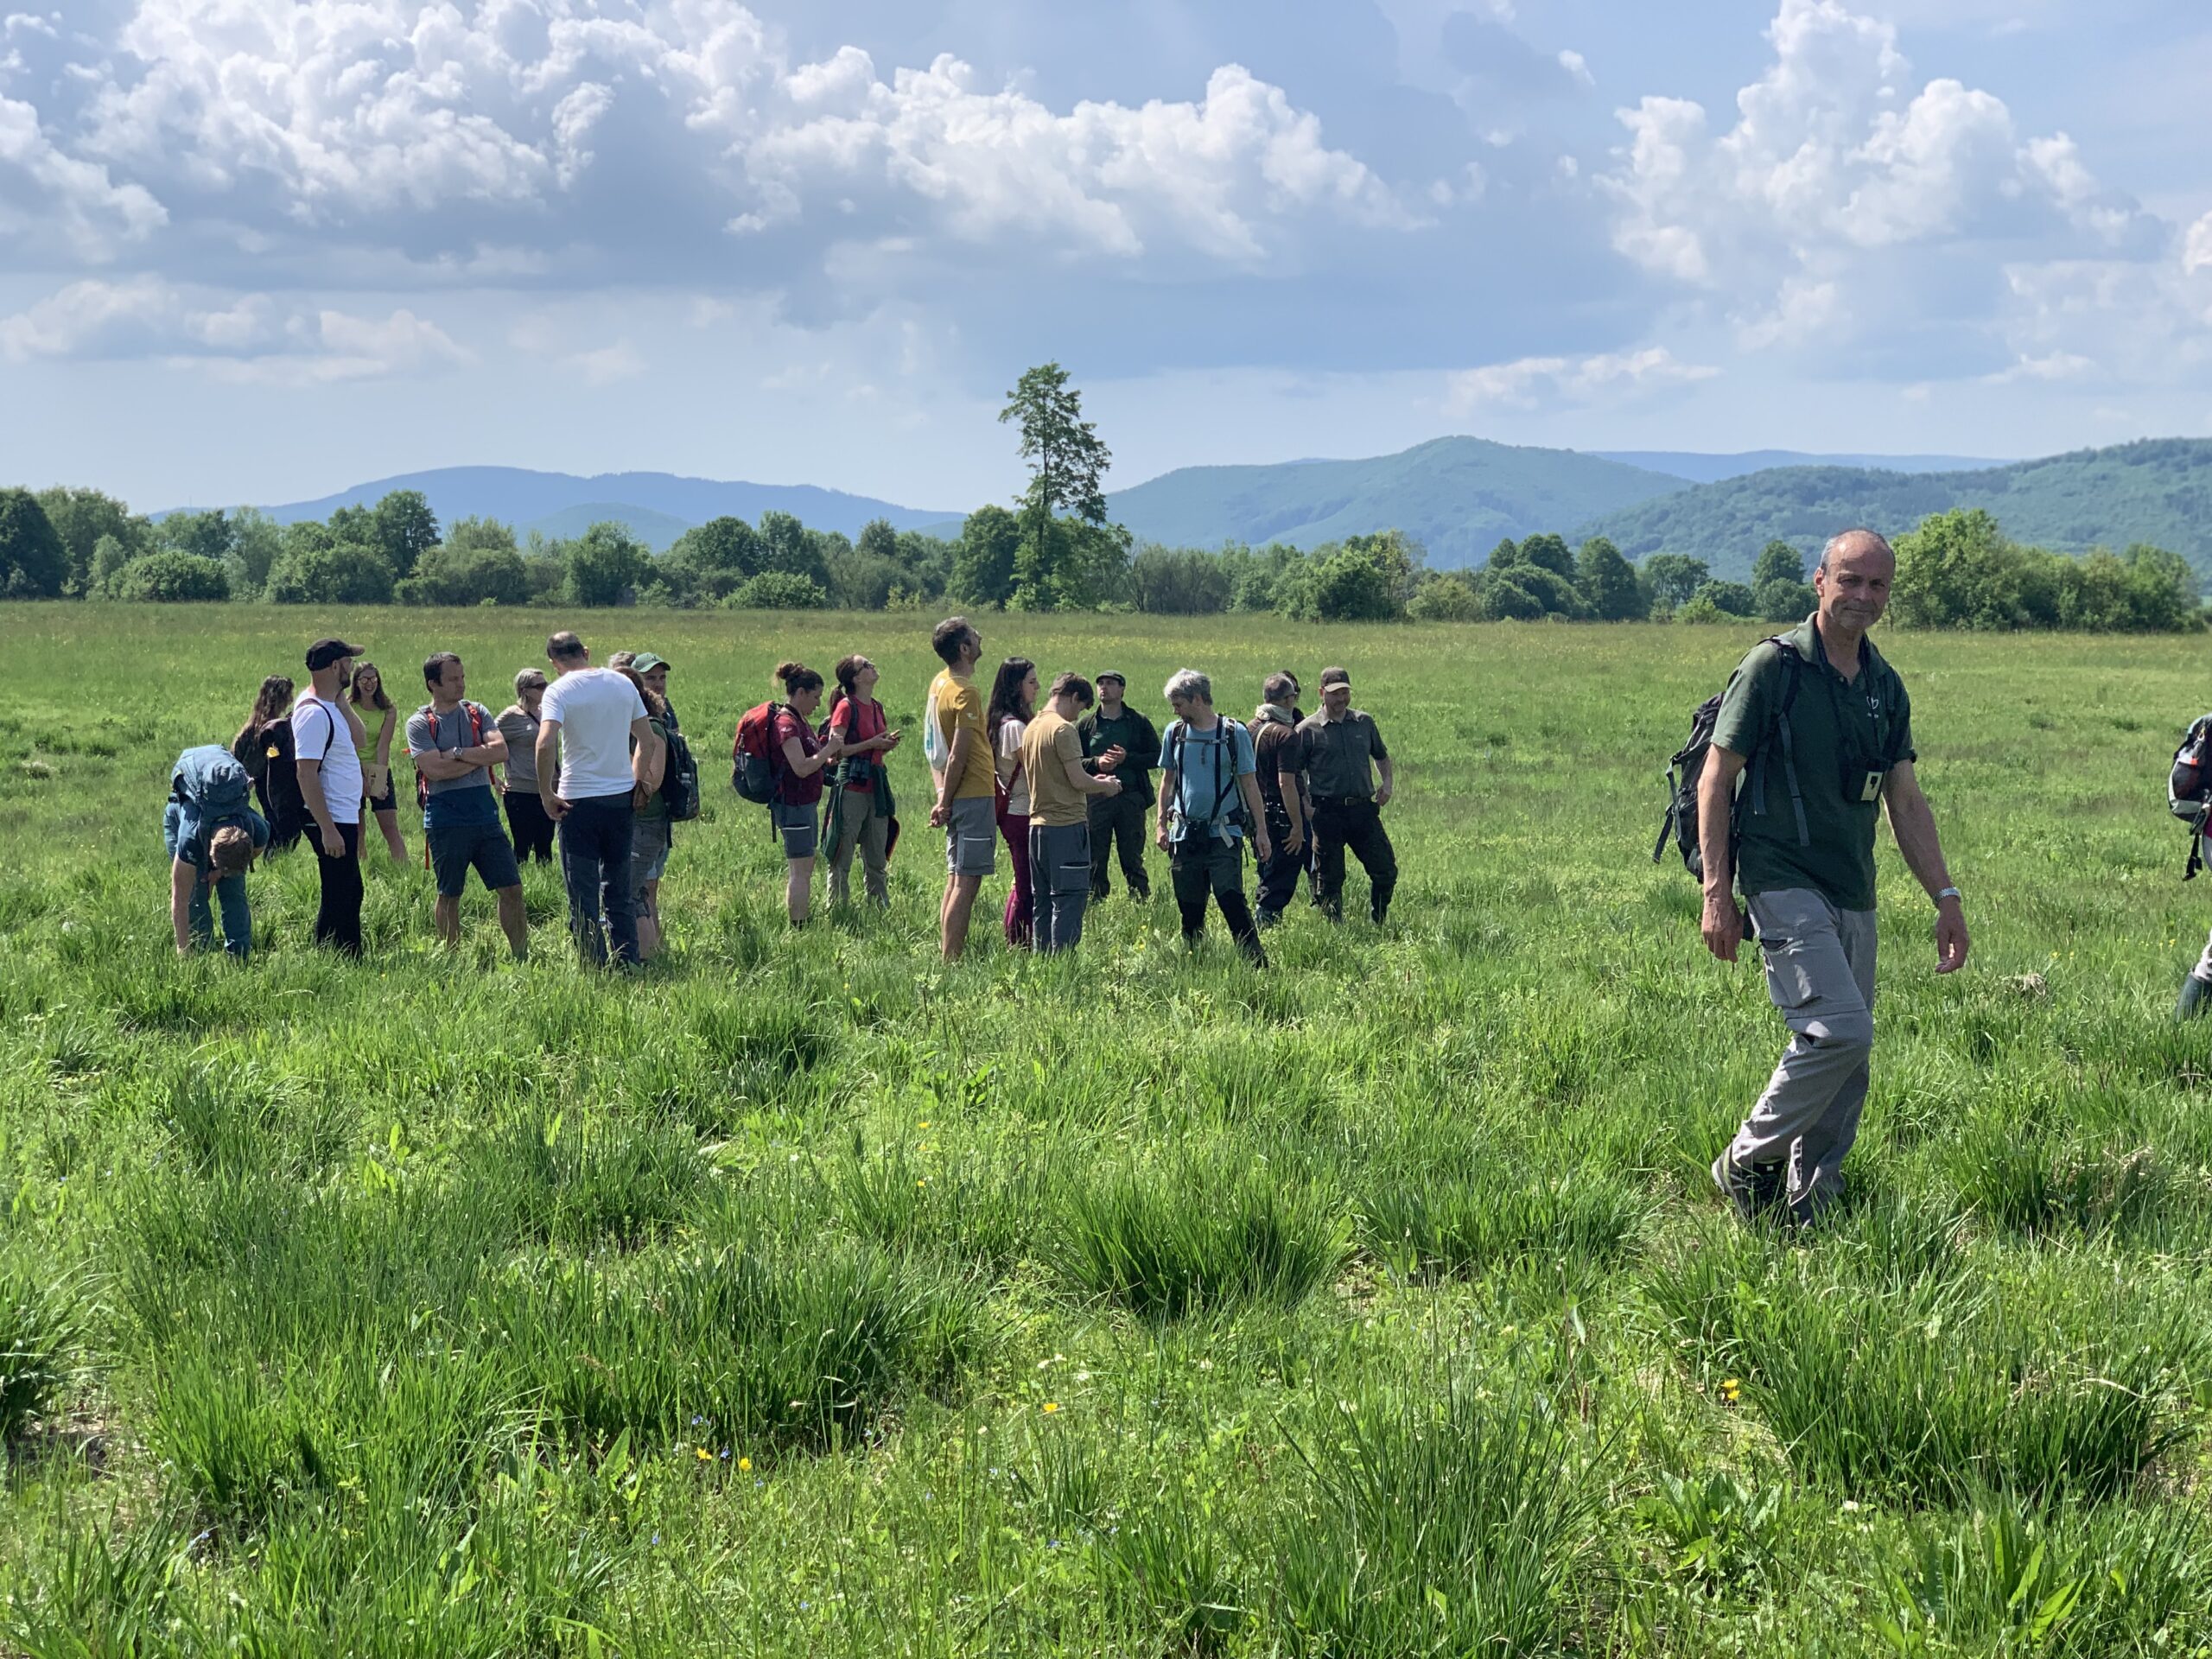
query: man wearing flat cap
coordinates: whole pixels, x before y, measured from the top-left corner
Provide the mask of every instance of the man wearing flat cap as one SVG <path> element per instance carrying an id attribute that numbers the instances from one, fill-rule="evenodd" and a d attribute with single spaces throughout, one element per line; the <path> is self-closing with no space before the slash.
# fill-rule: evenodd
<path id="1" fill-rule="evenodd" d="M 1393 769 L 1389 752 L 1370 715 L 1351 707 L 1352 688 L 1345 668 L 1325 668 L 1319 682 L 1321 709 L 1298 726 L 1295 766 L 1287 758 L 1282 769 L 1305 772 L 1308 781 L 1317 872 L 1318 902 L 1332 920 L 1340 920 L 1347 849 L 1358 860 L 1370 879 L 1371 917 L 1378 925 L 1384 924 L 1398 874 L 1394 850 L 1382 822 L 1381 810 L 1393 794 Z M 1380 767 L 1379 789 L 1374 773 Z"/>
<path id="2" fill-rule="evenodd" d="M 1109 670 L 1095 675 L 1097 706 L 1077 724 L 1085 761 L 1084 769 L 1096 776 L 1112 775 L 1122 782 L 1119 794 L 1092 796 L 1088 806 L 1091 864 L 1090 896 L 1093 902 L 1103 901 L 1109 893 L 1109 864 L 1117 849 L 1125 884 L 1136 900 L 1149 900 L 1149 881 L 1145 862 L 1146 823 L 1155 795 L 1150 774 L 1160 760 L 1160 741 L 1150 719 L 1125 702 L 1126 680 L 1120 671 Z"/>

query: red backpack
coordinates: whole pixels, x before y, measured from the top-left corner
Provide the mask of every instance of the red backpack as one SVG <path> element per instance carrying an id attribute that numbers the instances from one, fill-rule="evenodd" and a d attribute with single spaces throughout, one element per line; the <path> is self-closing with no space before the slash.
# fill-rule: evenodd
<path id="1" fill-rule="evenodd" d="M 785 705 L 771 700 L 746 711 L 737 725 L 733 747 L 732 786 L 743 799 L 754 804 L 769 804 L 775 800 L 784 760 L 775 736 L 777 722 Z"/>
<path id="2" fill-rule="evenodd" d="M 471 742 L 464 747 L 483 747 L 485 734 L 485 726 L 482 715 L 474 703 L 464 701 L 461 706 L 467 715 L 471 734 Z M 417 770 L 416 776 L 418 810 L 426 810 L 429 798 L 429 779 Z M 417 715 L 429 716 L 431 721 L 434 749 L 437 731 L 437 724 L 434 705 L 425 704 L 416 711 Z M 426 841 L 425 857 L 428 868 L 428 851 Z"/>

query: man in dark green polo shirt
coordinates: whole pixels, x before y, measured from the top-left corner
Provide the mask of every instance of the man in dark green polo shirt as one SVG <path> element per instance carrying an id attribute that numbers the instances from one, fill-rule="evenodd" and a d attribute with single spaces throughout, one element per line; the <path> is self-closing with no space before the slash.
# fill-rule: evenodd
<path id="1" fill-rule="evenodd" d="M 1294 758 L 1283 760 L 1283 770 L 1304 772 L 1311 801 L 1318 904 L 1332 921 L 1340 920 L 1347 849 L 1357 859 L 1370 879 L 1371 918 L 1379 925 L 1385 922 L 1398 874 L 1394 849 L 1382 822 L 1381 810 L 1392 798 L 1395 775 L 1388 750 L 1370 715 L 1351 708 L 1352 689 L 1346 669 L 1330 666 L 1320 678 L 1321 713 L 1303 721 L 1296 729 Z"/>
<path id="2" fill-rule="evenodd" d="M 1764 956 L 1769 995 L 1791 1032 L 1790 1042 L 1751 1115 L 1712 1166 L 1715 1183 L 1744 1217 L 1785 1202 L 1793 1222 L 1807 1225 L 1842 1192 L 1841 1166 L 1854 1140 L 1868 1086 L 1872 1041 L 1876 931 L 1873 849 L 1877 813 L 1885 807 L 1901 855 L 1936 906 L 1937 973 L 1962 966 L 1969 943 L 1958 890 L 1950 883 L 1932 811 L 1916 780 L 1909 699 L 1900 679 L 1865 637 L 1885 609 L 1897 562 L 1887 543 L 1871 531 L 1850 531 L 1830 540 L 1813 577 L 1819 608 L 1798 630 L 1756 647 L 1729 681 L 1698 791 L 1704 880 L 1703 939 L 1715 957 L 1734 962 L 1745 928 L 1732 886 L 1741 890 Z"/>
<path id="3" fill-rule="evenodd" d="M 1104 670 L 1095 677 L 1098 704 L 1077 727 L 1088 772 L 1095 775 L 1110 774 L 1119 779 L 1122 786 L 1119 795 L 1093 796 L 1088 806 L 1091 855 L 1090 899 L 1102 902 L 1109 893 L 1109 862 L 1117 849 L 1125 883 L 1135 899 L 1149 900 L 1149 883 L 1145 861 L 1146 821 L 1155 796 L 1150 774 L 1160 758 L 1160 741 L 1153 724 L 1145 715 L 1125 703 L 1126 681 L 1119 671 Z"/>

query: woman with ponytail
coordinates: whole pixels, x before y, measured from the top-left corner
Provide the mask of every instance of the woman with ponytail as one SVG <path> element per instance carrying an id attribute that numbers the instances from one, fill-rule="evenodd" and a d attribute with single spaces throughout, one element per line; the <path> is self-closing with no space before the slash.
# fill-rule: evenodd
<path id="1" fill-rule="evenodd" d="M 787 861 L 786 912 L 793 926 L 804 925 L 810 914 L 810 883 L 819 842 L 819 806 L 825 780 L 825 767 L 842 753 L 842 740 L 833 731 L 826 741 L 817 741 L 810 721 L 822 699 L 823 679 L 818 672 L 793 661 L 778 666 L 774 677 L 783 686 L 785 705 L 777 715 L 773 739 L 780 760 L 775 798 L 770 806 L 772 823 L 781 836 Z"/>

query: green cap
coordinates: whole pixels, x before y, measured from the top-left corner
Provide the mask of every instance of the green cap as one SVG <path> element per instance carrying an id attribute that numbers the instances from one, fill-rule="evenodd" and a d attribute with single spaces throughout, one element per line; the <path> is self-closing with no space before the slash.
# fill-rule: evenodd
<path id="1" fill-rule="evenodd" d="M 1097 671 L 1093 677 L 1094 682 L 1101 682 L 1110 677 L 1126 688 L 1128 682 L 1126 676 L 1119 671 L 1109 670 Z"/>
<path id="2" fill-rule="evenodd" d="M 636 654 L 629 665 L 642 677 L 658 669 L 669 667 L 664 658 L 650 652 L 643 652 Z"/>

